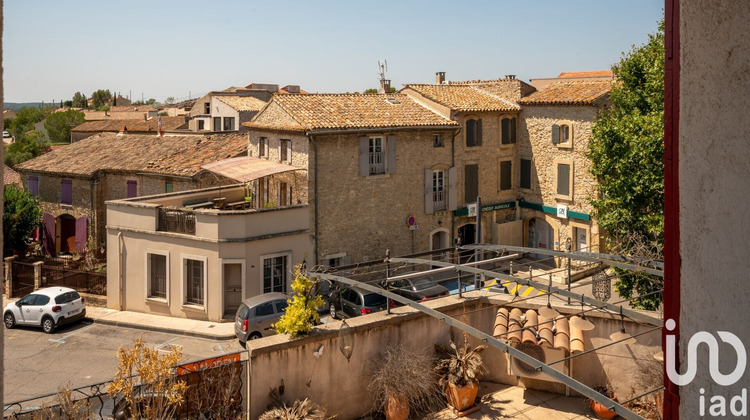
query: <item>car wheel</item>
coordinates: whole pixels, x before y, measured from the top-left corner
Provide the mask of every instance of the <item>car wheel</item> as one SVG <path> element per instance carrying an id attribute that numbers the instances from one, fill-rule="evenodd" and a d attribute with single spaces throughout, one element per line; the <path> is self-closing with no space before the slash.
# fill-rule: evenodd
<path id="1" fill-rule="evenodd" d="M 330 314 L 331 318 L 336 319 L 337 317 L 336 309 L 334 304 L 332 303 L 330 306 Z"/>
<path id="2" fill-rule="evenodd" d="M 53 319 L 49 317 L 45 317 L 42 321 L 42 327 L 45 333 L 50 334 L 54 331 L 55 327 L 55 325 Z"/>
<path id="3" fill-rule="evenodd" d="M 12 313 L 11 312 L 7 312 L 4 316 L 4 324 L 7 329 L 11 329 L 15 327 L 15 319 Z"/>
<path id="4" fill-rule="evenodd" d="M 250 334 L 248 338 L 248 340 L 253 340 L 261 338 L 262 336 L 259 332 L 255 332 L 251 334 Z"/>

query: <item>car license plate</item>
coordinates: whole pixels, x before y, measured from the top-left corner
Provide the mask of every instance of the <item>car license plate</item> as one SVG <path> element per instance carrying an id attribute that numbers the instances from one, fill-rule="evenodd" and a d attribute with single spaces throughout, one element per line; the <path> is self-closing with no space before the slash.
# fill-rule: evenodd
<path id="1" fill-rule="evenodd" d="M 75 309 L 77 310 L 70 311 L 66 314 L 69 316 L 77 313 L 80 312 L 80 309 Z"/>

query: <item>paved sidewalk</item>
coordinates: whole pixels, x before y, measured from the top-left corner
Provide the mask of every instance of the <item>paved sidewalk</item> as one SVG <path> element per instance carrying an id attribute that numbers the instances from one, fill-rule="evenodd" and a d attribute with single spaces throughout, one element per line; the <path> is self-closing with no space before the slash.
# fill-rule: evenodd
<path id="1" fill-rule="evenodd" d="M 234 338 L 234 322 L 213 322 L 187 319 L 117 310 L 92 306 L 87 306 L 87 318 L 92 319 L 94 323 L 169 333 L 217 340 Z"/>

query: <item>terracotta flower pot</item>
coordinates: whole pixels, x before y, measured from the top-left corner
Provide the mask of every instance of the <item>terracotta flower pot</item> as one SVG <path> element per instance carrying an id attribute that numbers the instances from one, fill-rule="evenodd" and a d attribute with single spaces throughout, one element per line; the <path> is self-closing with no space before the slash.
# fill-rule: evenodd
<path id="1" fill-rule="evenodd" d="M 449 385 L 446 395 L 449 404 L 459 411 L 463 411 L 472 406 L 473 406 L 478 392 L 478 383 L 472 383 L 460 388 L 452 384 Z"/>
<path id="2" fill-rule="evenodd" d="M 396 395 L 389 395 L 384 409 L 385 415 L 387 420 L 406 420 L 409 416 L 410 410 L 408 401 L 403 395 L 400 394 Z"/>
<path id="3" fill-rule="evenodd" d="M 597 417 L 601 419 L 611 419 L 617 416 L 615 412 L 607 408 L 603 405 L 593 400 L 590 400 L 590 406 L 592 410 Z M 617 398 L 615 394 L 611 399 L 617 403 Z"/>

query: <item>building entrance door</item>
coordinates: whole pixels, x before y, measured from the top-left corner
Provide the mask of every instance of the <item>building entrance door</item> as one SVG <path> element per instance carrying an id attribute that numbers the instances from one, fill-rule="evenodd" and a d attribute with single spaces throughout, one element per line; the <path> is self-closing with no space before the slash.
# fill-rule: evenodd
<path id="1" fill-rule="evenodd" d="M 225 263 L 223 266 L 224 292 L 224 319 L 233 319 L 242 299 L 242 264 L 238 263 Z"/>
<path id="2" fill-rule="evenodd" d="M 575 250 L 582 252 L 588 252 L 587 235 L 587 229 L 575 227 L 574 229 L 575 237 Z"/>
<path id="3" fill-rule="evenodd" d="M 541 218 L 535 218 L 530 220 L 528 229 L 529 231 L 529 246 L 533 248 L 547 249 L 554 250 L 553 233 L 554 231 L 548 222 Z M 530 257 L 538 259 L 549 259 L 549 257 L 542 254 L 531 253 Z"/>

